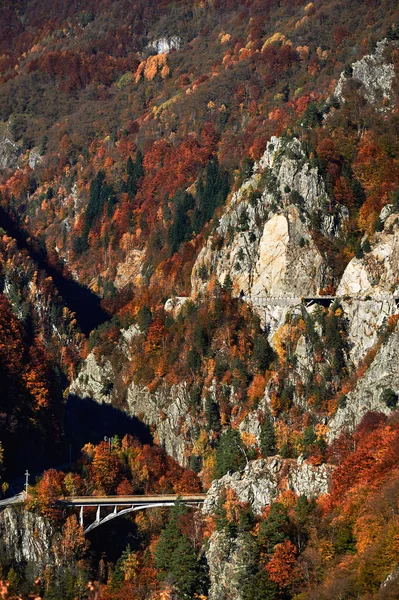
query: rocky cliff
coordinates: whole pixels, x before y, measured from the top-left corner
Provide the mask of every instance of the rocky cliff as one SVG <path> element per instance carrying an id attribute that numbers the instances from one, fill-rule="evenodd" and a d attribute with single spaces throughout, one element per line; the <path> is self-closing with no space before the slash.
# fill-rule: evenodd
<path id="1" fill-rule="evenodd" d="M 248 297 L 265 296 L 299 296 L 316 295 L 328 280 L 329 270 L 311 235 L 311 229 L 315 227 L 327 238 L 337 234 L 346 215 L 345 209 L 331 203 L 326 193 L 325 185 L 316 168 L 312 167 L 300 143 L 296 138 L 286 139 L 273 137 L 267 145 L 266 151 L 254 169 L 254 173 L 233 196 L 214 233 L 198 256 L 192 272 L 192 295 L 196 297 L 207 288 L 207 283 L 213 275 L 221 282 L 229 275 L 233 283 L 233 289 L 237 295 L 242 290 Z"/>
<path id="2" fill-rule="evenodd" d="M 241 473 L 229 474 L 218 480 L 214 481 L 207 495 L 203 508 L 205 514 L 214 514 L 220 502 L 222 492 L 227 488 L 234 490 L 240 502 L 248 503 L 255 514 L 259 514 L 262 508 L 276 500 L 277 496 L 285 490 L 292 490 L 298 495 L 302 494 L 308 497 L 317 497 L 327 492 L 332 471 L 332 468 L 325 465 L 315 467 L 301 460 L 285 460 L 277 456 L 250 462 Z M 224 530 L 213 532 L 207 544 L 206 555 L 210 572 L 210 581 L 209 600 L 241 600 L 243 588 L 247 579 L 251 574 L 255 560 L 254 543 L 253 539 L 244 533 L 238 533 L 235 538 Z"/>
<path id="3" fill-rule="evenodd" d="M 398 359 L 399 337 L 399 326 L 397 324 L 387 341 L 381 345 L 371 365 L 352 391 L 347 395 L 344 406 L 338 409 L 337 413 L 329 424 L 330 429 L 328 437 L 330 441 L 346 430 L 353 431 L 367 412 L 372 411 L 382 412 L 388 414 L 392 411 L 392 407 L 387 406 L 383 399 L 383 391 L 390 390 L 399 396 L 399 363 Z"/>
<path id="4" fill-rule="evenodd" d="M 328 492 L 330 479 L 333 467 L 325 465 L 318 467 L 312 465 L 300 458 L 296 460 L 284 459 L 279 456 L 275 456 L 265 459 L 261 459 L 249 462 L 241 473 L 237 472 L 226 475 L 220 479 L 213 481 L 212 485 L 208 492 L 203 508 L 204 514 L 213 514 L 216 510 L 223 491 L 227 488 L 234 490 L 240 502 L 248 503 L 255 514 L 259 514 L 264 507 L 272 503 L 280 493 L 286 490 L 292 490 L 295 494 L 310 497 L 317 497 Z"/>
<path id="5" fill-rule="evenodd" d="M 0 512 L 0 555 L 2 554 L 10 561 L 21 564 L 29 563 L 38 575 L 48 565 L 52 566 L 60 564 L 60 536 L 46 519 L 31 512 L 26 511 L 20 507 L 11 506 Z"/>
<path id="6" fill-rule="evenodd" d="M 367 101 L 375 107 L 382 111 L 392 109 L 393 107 L 393 92 L 392 87 L 396 76 L 394 66 L 387 58 L 387 51 L 391 44 L 386 38 L 376 44 L 376 49 L 374 53 L 364 56 L 361 60 L 354 62 L 348 70 L 342 73 L 336 88 L 334 94 L 341 102 L 345 102 L 345 85 L 350 79 L 361 84 L 361 88 Z"/>

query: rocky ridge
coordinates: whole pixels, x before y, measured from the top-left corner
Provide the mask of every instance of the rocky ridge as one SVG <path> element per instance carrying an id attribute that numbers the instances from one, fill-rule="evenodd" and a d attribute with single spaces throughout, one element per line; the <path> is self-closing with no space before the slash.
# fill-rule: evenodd
<path id="1" fill-rule="evenodd" d="M 264 507 L 272 503 L 276 498 L 278 494 L 286 490 L 291 490 L 298 495 L 304 495 L 308 497 L 316 497 L 328 493 L 329 483 L 332 472 L 332 467 L 324 464 L 318 467 L 312 465 L 300 458 L 296 460 L 290 459 L 283 459 L 279 455 L 265 459 L 260 459 L 248 462 L 243 471 L 225 475 L 220 479 L 213 481 L 212 485 L 208 492 L 203 508 L 204 514 L 213 514 L 219 504 L 223 490 L 230 488 L 235 492 L 240 502 L 248 503 L 255 514 L 259 514 Z"/>
<path id="2" fill-rule="evenodd" d="M 196 297 L 205 291 L 210 277 L 214 276 L 222 283 L 229 274 L 233 284 L 233 290 L 238 295 L 241 289 L 248 297 L 265 296 L 298 296 L 315 295 L 328 279 L 328 266 L 316 246 L 311 235 L 311 227 L 317 227 L 325 237 L 336 236 L 347 213 L 344 207 L 332 205 L 328 198 L 323 180 L 319 175 L 316 167 L 312 167 L 298 139 L 287 140 L 273 137 L 267 145 L 266 151 L 254 169 L 254 173 L 233 196 L 220 220 L 215 232 L 208 240 L 198 257 L 192 272 L 192 296 Z"/>
<path id="3" fill-rule="evenodd" d="M 386 414 L 390 413 L 392 409 L 386 406 L 382 400 L 382 393 L 386 390 L 391 390 L 399 397 L 399 363 L 398 359 L 399 337 L 399 328 L 397 324 L 394 330 L 390 335 L 387 342 L 380 347 L 371 365 L 352 391 L 347 395 L 344 407 L 338 408 L 337 412 L 329 424 L 328 438 L 330 442 L 343 431 L 353 431 L 367 412 L 372 411 L 382 412 Z"/>
<path id="4" fill-rule="evenodd" d="M 392 109 L 392 87 L 395 77 L 394 65 L 386 62 L 386 52 L 390 45 L 389 40 L 385 39 L 377 42 L 375 53 L 364 56 L 361 60 L 352 63 L 350 73 L 344 72 L 341 75 L 334 93 L 340 102 L 345 102 L 344 91 L 344 87 L 349 78 L 361 84 L 366 100 L 377 108 L 382 111 Z"/>
<path id="5" fill-rule="evenodd" d="M 222 492 L 227 488 L 233 489 L 240 502 L 248 502 L 255 514 L 259 514 L 264 506 L 276 500 L 278 494 L 285 490 L 292 490 L 298 495 L 304 494 L 308 497 L 316 497 L 328 492 L 329 482 L 333 469 L 326 465 L 315 467 L 302 460 L 286 460 L 276 456 L 271 458 L 253 461 L 246 466 L 242 473 L 229 474 L 213 482 L 203 506 L 203 513 L 208 514 L 214 513 L 221 499 Z M 209 600 L 243 600 L 242 592 L 246 579 L 250 576 L 255 554 L 253 550 L 254 543 L 252 537 L 240 532 L 234 538 L 224 530 L 216 530 L 209 538 L 206 548 L 206 556 L 209 567 L 210 581 Z"/>

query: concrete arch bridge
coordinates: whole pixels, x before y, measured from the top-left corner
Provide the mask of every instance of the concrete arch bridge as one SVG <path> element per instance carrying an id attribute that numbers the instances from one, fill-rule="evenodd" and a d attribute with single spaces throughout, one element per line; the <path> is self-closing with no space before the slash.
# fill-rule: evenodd
<path id="1" fill-rule="evenodd" d="M 58 500 L 57 504 L 67 507 L 79 508 L 79 520 L 80 524 L 84 529 L 85 534 L 102 525 L 120 516 L 134 512 L 150 508 L 163 507 L 172 507 L 178 502 L 191 507 L 198 508 L 205 500 L 206 494 L 175 495 L 167 494 L 159 495 L 114 496 L 93 497 L 88 496 L 74 497 L 70 497 Z M 84 508 L 96 508 L 96 516 L 94 521 L 85 527 L 84 522 Z M 103 517 L 101 513 L 101 509 L 106 509 L 106 513 Z M 108 509 L 113 509 L 110 513 Z"/>

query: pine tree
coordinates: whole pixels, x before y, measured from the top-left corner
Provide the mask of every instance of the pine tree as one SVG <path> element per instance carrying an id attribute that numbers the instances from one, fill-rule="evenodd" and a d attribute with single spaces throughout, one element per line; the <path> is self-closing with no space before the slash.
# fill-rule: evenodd
<path id="1" fill-rule="evenodd" d="M 273 456 L 276 452 L 276 440 L 273 422 L 270 415 L 266 415 L 264 423 L 262 424 L 260 436 L 260 446 L 263 457 Z"/>
<path id="2" fill-rule="evenodd" d="M 134 198 L 137 192 L 137 185 L 138 181 L 142 178 L 144 174 L 143 163 L 143 158 L 142 154 L 139 149 L 136 154 L 136 159 L 134 163 L 131 157 L 129 156 L 126 167 L 128 178 L 126 188 L 128 194 L 130 199 Z"/>
<path id="3" fill-rule="evenodd" d="M 220 421 L 220 414 L 218 404 L 215 402 L 210 394 L 206 395 L 205 408 L 205 415 L 207 422 L 207 427 L 212 430 L 217 432 L 220 431 L 221 422 Z"/>
<path id="4" fill-rule="evenodd" d="M 216 451 L 215 478 L 219 478 L 223 476 L 230 470 L 235 471 L 239 470 L 245 466 L 246 462 L 245 453 L 240 436 L 238 431 L 231 428 L 221 435 Z"/>
<path id="5" fill-rule="evenodd" d="M 170 566 L 170 574 L 174 583 L 178 590 L 182 599 L 191 600 L 197 590 L 197 584 L 199 575 L 196 554 L 194 549 L 187 536 L 180 533 L 180 538 L 173 553 L 169 558 Z"/>
<path id="6" fill-rule="evenodd" d="M 200 232 L 205 223 L 212 218 L 215 208 L 222 205 L 225 201 L 229 190 L 229 182 L 227 172 L 220 168 L 217 158 L 212 158 L 207 165 L 204 179 L 200 179 L 197 186 L 197 206 L 193 216 L 193 229 L 196 233 Z"/>
<path id="7" fill-rule="evenodd" d="M 267 520 L 262 521 L 259 531 L 259 542 L 266 547 L 267 554 L 271 554 L 276 544 L 282 543 L 288 535 L 290 525 L 287 510 L 281 503 L 275 502 L 270 507 L 270 511 Z"/>
<path id="8" fill-rule="evenodd" d="M 261 371 L 265 371 L 270 365 L 274 357 L 273 351 L 265 336 L 261 334 L 257 334 L 254 339 L 253 354 L 253 359 L 257 368 Z"/>
<path id="9" fill-rule="evenodd" d="M 179 517 L 185 514 L 188 509 L 184 505 L 177 503 L 170 513 L 170 519 L 162 532 L 155 551 L 155 564 L 159 572 L 159 578 L 164 579 L 170 571 L 171 565 L 171 556 L 178 546 L 182 534 L 178 526 Z"/>

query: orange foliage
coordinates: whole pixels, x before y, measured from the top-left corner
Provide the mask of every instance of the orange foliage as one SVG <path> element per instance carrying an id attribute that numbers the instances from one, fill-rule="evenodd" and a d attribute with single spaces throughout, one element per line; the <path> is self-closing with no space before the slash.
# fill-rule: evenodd
<path id="1" fill-rule="evenodd" d="M 296 548 L 290 540 L 285 540 L 285 541 L 275 546 L 274 552 L 272 557 L 266 566 L 268 572 L 271 580 L 282 588 L 289 586 L 294 582 L 297 575 L 296 556 Z"/>

